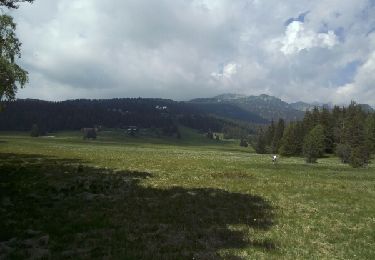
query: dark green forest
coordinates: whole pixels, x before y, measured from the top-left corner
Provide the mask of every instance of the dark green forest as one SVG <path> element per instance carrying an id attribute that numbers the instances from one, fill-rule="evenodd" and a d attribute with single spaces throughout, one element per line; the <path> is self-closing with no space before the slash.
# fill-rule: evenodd
<path id="1" fill-rule="evenodd" d="M 353 102 L 347 107 L 342 107 L 336 106 L 331 110 L 324 108 L 320 109 L 316 107 L 311 111 L 306 111 L 304 118 L 300 121 L 290 122 L 287 126 L 282 118 L 276 123 L 272 121 L 268 127 L 259 129 L 256 141 L 253 143 L 255 150 L 259 153 L 278 153 L 284 156 L 304 156 L 307 162 L 311 163 L 316 162 L 318 158 L 331 154 L 335 154 L 340 158 L 343 163 L 348 163 L 354 167 L 364 166 L 368 164 L 372 153 L 375 153 L 375 113 L 363 110 L 361 106 Z"/>
<path id="2" fill-rule="evenodd" d="M 228 104 L 223 106 L 215 105 L 208 105 L 204 104 L 200 105 L 186 102 L 180 102 L 164 99 L 124 98 L 123 99 L 91 100 L 72 100 L 56 102 L 29 99 L 12 101 L 5 103 L 5 110 L 0 115 L 0 131 L 29 131 L 36 126 L 41 134 L 65 130 L 79 130 L 83 128 L 100 126 L 106 128 L 126 128 L 129 126 L 135 126 L 139 128 L 155 128 L 162 129 L 162 132 L 167 135 L 178 135 L 178 125 L 181 125 L 204 132 L 224 132 L 226 137 L 231 138 L 239 138 L 255 132 L 255 125 L 261 123 L 267 123 L 268 121 L 262 118 L 245 113 L 237 113 L 239 109 Z M 230 115 L 237 114 L 237 117 Z"/>

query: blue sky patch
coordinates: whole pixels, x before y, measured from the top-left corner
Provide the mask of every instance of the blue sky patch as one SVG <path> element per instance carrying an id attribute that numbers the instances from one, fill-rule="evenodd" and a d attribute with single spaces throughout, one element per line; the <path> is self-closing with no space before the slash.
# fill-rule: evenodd
<path id="1" fill-rule="evenodd" d="M 360 65 L 361 67 L 362 63 L 360 60 L 356 60 L 347 64 L 342 69 L 338 70 L 333 80 L 333 82 L 339 86 L 342 85 L 352 82 L 356 74 L 359 67 Z"/>
<path id="2" fill-rule="evenodd" d="M 345 29 L 342 27 L 338 27 L 340 28 L 336 28 L 334 31 L 334 32 L 336 36 L 340 42 L 344 42 L 346 37 L 345 33 Z"/>
<path id="3" fill-rule="evenodd" d="M 373 28 L 367 32 L 366 36 L 369 36 L 370 34 L 375 32 L 375 27 Z M 374 0 L 374 1 L 375 1 L 375 0 Z"/>
<path id="4" fill-rule="evenodd" d="M 288 19 L 288 20 L 285 21 L 284 25 L 287 26 L 291 23 L 295 21 L 303 22 L 305 21 L 305 17 L 310 13 L 310 11 L 306 11 L 306 12 L 299 14 L 300 15 L 296 18 L 292 18 L 294 17 Z"/>

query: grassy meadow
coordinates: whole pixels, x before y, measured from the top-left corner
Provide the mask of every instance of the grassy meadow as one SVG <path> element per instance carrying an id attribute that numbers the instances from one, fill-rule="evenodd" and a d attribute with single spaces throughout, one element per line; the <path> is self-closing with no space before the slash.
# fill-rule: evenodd
<path id="1" fill-rule="evenodd" d="M 198 134 L 183 128 L 182 138 L 130 137 L 120 131 L 113 130 L 100 132 L 97 140 L 83 140 L 80 132 L 62 132 L 50 137 L 31 138 L 28 133 L 0 133 L 0 258 L 22 259 L 27 257 L 61 259 L 104 258 L 113 259 L 375 259 L 375 168 L 373 163 L 367 169 L 354 169 L 333 157 L 319 159 L 317 164 L 307 165 L 302 158 L 280 158 L 277 164 L 272 164 L 270 155 L 257 155 L 249 148 L 240 148 L 237 141 L 221 141 L 209 140 Z"/>

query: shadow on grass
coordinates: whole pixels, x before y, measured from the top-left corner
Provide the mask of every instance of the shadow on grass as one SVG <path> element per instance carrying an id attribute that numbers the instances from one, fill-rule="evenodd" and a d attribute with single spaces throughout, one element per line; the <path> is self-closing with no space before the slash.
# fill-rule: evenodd
<path id="1" fill-rule="evenodd" d="M 273 250 L 277 247 L 272 241 L 259 239 L 252 234 L 267 230 L 274 224 L 273 207 L 261 197 L 229 192 L 217 189 L 189 189 L 181 188 L 161 189 L 144 186 L 141 180 L 152 177 L 150 173 L 123 171 L 115 171 L 80 165 L 79 160 L 66 160 L 43 157 L 35 155 L 0 154 L 0 241 L 0 257 L 11 257 L 93 258 L 150 259 L 236 259 L 234 255 L 225 255 L 220 257 L 217 250 L 250 247 L 255 247 L 265 250 Z"/>

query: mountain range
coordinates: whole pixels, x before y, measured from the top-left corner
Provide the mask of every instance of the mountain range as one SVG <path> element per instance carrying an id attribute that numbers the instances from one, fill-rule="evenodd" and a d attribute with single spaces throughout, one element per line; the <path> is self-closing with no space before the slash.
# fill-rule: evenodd
<path id="1" fill-rule="evenodd" d="M 272 120 L 278 120 L 280 117 L 288 121 L 298 120 L 303 118 L 305 109 L 306 106 L 298 105 L 294 106 L 278 98 L 264 94 L 257 96 L 248 96 L 233 94 L 223 94 L 210 98 L 201 98 L 190 100 L 189 102 L 197 105 L 206 104 L 217 104 L 226 105 L 230 104 L 239 108 L 247 112 L 252 114 L 257 115 L 269 121 Z"/>
<path id="2" fill-rule="evenodd" d="M 247 96 L 239 94 L 226 93 L 228 94 L 223 94 L 210 98 L 199 98 L 191 100 L 188 102 L 197 105 L 207 104 L 205 105 L 212 104 L 231 105 L 249 113 L 252 115 L 258 116 L 269 121 L 272 120 L 277 120 L 281 117 L 287 121 L 293 121 L 302 119 L 306 110 L 312 110 L 314 107 L 331 109 L 335 106 L 331 103 L 327 104 L 315 102 L 311 103 L 302 102 L 288 103 L 276 97 L 264 94 L 257 96 Z M 365 111 L 375 111 L 372 107 L 367 104 L 360 104 Z"/>
<path id="3" fill-rule="evenodd" d="M 129 125 L 135 125 L 146 128 L 152 127 L 161 128 L 166 128 L 180 123 L 186 126 L 198 129 L 221 129 L 224 125 L 232 127 L 244 123 L 248 126 L 257 127 L 257 125 L 268 124 L 272 120 L 276 121 L 281 118 L 287 121 L 301 120 L 304 116 L 306 110 L 310 110 L 317 106 L 322 107 L 333 108 L 333 104 L 321 104 L 315 103 L 311 104 L 303 102 L 288 103 L 276 97 L 264 94 L 257 96 L 248 96 L 236 94 L 223 94 L 210 98 L 199 98 L 188 101 L 175 101 L 166 99 L 146 98 L 128 98 L 93 100 L 86 99 L 70 100 L 58 102 L 26 99 L 26 100 L 19 99 L 5 104 L 5 111 L 0 113 L 0 130 L 10 131 L 15 130 L 29 130 L 33 124 L 37 124 L 47 131 L 68 130 L 74 130 L 94 125 L 103 125 L 110 128 L 119 128 Z M 362 108 L 367 111 L 374 112 L 373 107 L 363 103 Z"/>

